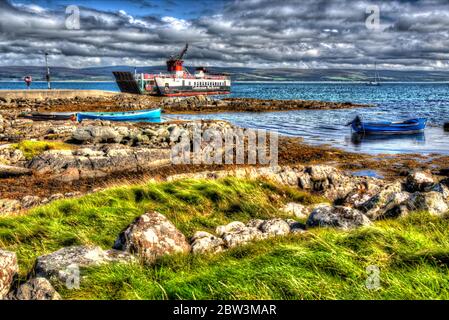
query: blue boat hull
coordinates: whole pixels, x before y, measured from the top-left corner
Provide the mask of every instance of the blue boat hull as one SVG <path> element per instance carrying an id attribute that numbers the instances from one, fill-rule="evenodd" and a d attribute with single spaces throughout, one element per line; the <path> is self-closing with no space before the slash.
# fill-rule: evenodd
<path id="1" fill-rule="evenodd" d="M 95 120 L 118 121 L 144 121 L 159 120 L 161 116 L 161 109 L 153 109 L 151 110 L 142 111 L 122 112 L 109 112 L 111 113 L 106 112 L 102 113 L 86 112 L 77 113 L 77 121 L 88 120 Z"/>
<path id="2" fill-rule="evenodd" d="M 426 128 L 427 118 L 417 118 L 401 122 L 380 122 L 376 123 L 372 122 L 352 121 L 351 126 L 352 130 L 357 133 L 364 134 L 412 134 L 421 132 Z"/>

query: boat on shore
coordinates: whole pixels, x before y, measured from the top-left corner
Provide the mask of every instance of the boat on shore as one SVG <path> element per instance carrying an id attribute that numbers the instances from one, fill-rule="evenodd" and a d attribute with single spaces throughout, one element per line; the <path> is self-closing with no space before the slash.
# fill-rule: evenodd
<path id="1" fill-rule="evenodd" d="M 385 135 L 388 134 L 413 134 L 423 132 L 426 126 L 427 122 L 427 118 L 415 118 L 399 122 L 364 122 L 358 115 L 356 118 L 347 124 L 355 132 L 361 134 L 381 134 Z"/>
<path id="2" fill-rule="evenodd" d="M 84 120 L 95 120 L 118 121 L 156 121 L 160 120 L 161 116 L 161 108 L 146 110 L 140 111 L 118 112 L 81 112 L 76 114 L 76 119 L 79 123 Z"/>
<path id="3" fill-rule="evenodd" d="M 56 120 L 63 121 L 72 120 L 76 120 L 76 114 L 74 113 L 45 113 L 33 112 L 31 113 L 23 113 L 19 115 L 20 118 L 31 119 L 29 120 L 38 121 L 49 121 Z"/>

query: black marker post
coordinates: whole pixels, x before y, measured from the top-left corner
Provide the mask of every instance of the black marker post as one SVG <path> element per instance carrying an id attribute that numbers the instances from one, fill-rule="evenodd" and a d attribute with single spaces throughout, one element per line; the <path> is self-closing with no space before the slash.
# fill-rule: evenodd
<path id="1" fill-rule="evenodd" d="M 46 72 L 46 80 L 48 85 L 48 89 L 51 90 L 50 74 L 50 70 L 48 64 L 48 54 L 49 53 L 45 52 L 45 56 Z"/>

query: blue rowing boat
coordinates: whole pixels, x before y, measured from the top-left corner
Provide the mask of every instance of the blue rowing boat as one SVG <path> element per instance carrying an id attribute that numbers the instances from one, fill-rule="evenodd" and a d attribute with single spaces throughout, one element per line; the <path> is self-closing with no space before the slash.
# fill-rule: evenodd
<path id="1" fill-rule="evenodd" d="M 147 110 L 141 111 L 119 112 L 83 112 L 77 113 L 77 121 L 81 122 L 83 120 L 88 120 L 86 119 L 95 120 L 120 121 L 151 121 L 160 120 L 161 114 L 161 109 L 159 108 L 157 109 Z"/>
<path id="2" fill-rule="evenodd" d="M 353 120 L 346 125 L 351 125 L 352 131 L 353 129 L 356 133 L 365 134 L 411 134 L 418 133 L 424 131 L 427 122 L 427 118 L 415 118 L 400 122 L 363 122 L 359 116 L 358 116 Z"/>

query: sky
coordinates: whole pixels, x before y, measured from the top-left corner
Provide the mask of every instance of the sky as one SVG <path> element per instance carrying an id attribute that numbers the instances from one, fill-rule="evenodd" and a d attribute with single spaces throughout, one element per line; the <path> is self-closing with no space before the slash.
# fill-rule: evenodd
<path id="1" fill-rule="evenodd" d="M 356 0 L 199 0 L 195 1 L 183 0 L 88 1 L 84 0 L 0 0 L 0 66 L 42 65 L 44 52 L 48 52 L 51 65 L 79 68 L 122 65 L 137 66 L 163 65 L 167 57 L 180 51 L 187 41 L 189 49 L 185 57 L 185 65 L 199 66 L 270 68 L 285 68 L 372 69 L 375 62 L 379 69 L 449 71 L 449 0 L 386 0 L 378 1 Z M 79 10 L 79 26 L 73 11 L 66 12 L 67 6 L 76 6 Z"/>

